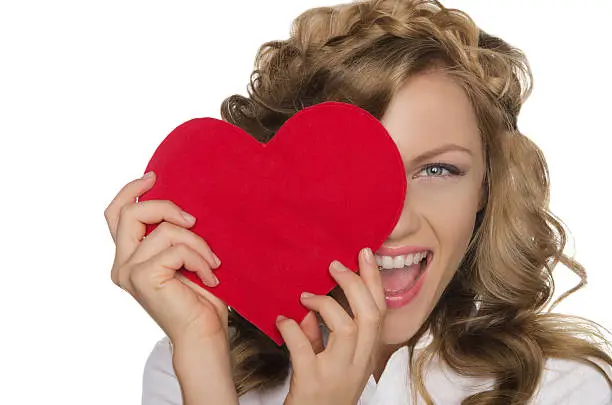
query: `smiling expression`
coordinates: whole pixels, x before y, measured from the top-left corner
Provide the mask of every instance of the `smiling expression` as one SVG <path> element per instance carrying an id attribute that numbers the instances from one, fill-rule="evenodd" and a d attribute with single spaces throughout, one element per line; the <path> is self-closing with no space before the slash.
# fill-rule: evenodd
<path id="1" fill-rule="evenodd" d="M 423 276 L 420 290 L 409 302 L 398 308 L 387 308 L 382 333 L 382 345 L 398 346 L 409 340 L 426 320 L 454 275 L 466 251 L 474 229 L 477 213 L 483 205 L 483 182 L 485 169 L 482 143 L 476 117 L 470 102 L 463 90 L 449 77 L 439 72 L 434 71 L 413 76 L 396 92 L 382 118 L 381 122 L 397 145 L 405 167 L 408 186 L 402 213 L 395 227 L 383 245 L 394 248 L 408 246 L 425 247 L 433 253 L 432 260 Z M 346 298 L 339 292 L 334 291 L 333 295 L 347 307 Z"/>
<path id="2" fill-rule="evenodd" d="M 433 258 L 424 276 L 421 289 L 415 297 L 403 307 L 388 309 L 385 319 L 382 336 L 383 344 L 400 344 L 410 339 L 428 317 L 455 273 L 465 253 L 473 232 L 477 213 L 482 206 L 483 196 L 484 161 L 482 144 L 476 117 L 470 102 L 463 90 L 449 77 L 439 72 L 432 72 L 414 76 L 395 94 L 381 120 L 400 151 L 406 172 L 408 185 L 406 199 L 400 219 L 383 245 L 392 247 L 411 246 L 426 246 L 433 252 Z"/>

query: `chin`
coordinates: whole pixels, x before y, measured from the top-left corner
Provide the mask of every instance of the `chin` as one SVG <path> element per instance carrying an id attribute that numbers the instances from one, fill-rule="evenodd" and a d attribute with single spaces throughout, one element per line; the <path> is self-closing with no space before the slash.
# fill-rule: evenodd
<path id="1" fill-rule="evenodd" d="M 385 318 L 383 328 L 381 332 L 381 340 L 383 345 L 400 345 L 405 343 L 415 335 L 426 319 L 423 309 L 415 311 L 407 311 L 406 307 L 402 308 L 396 309 L 388 309 Z"/>

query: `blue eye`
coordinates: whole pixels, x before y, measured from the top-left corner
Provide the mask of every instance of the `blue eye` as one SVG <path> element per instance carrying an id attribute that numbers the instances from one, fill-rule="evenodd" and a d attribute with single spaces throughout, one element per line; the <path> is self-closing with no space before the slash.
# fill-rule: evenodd
<path id="1" fill-rule="evenodd" d="M 423 168 L 420 173 L 425 173 L 423 177 L 446 177 L 450 175 L 453 176 L 457 175 L 461 175 L 462 173 L 458 168 L 452 165 L 439 163 L 434 163 L 429 165 L 428 165 Z"/>
<path id="2" fill-rule="evenodd" d="M 447 171 L 449 170 L 440 166 L 430 166 L 428 167 L 427 167 L 423 170 L 429 175 L 434 176 L 438 176 L 442 175 L 443 171 Z"/>

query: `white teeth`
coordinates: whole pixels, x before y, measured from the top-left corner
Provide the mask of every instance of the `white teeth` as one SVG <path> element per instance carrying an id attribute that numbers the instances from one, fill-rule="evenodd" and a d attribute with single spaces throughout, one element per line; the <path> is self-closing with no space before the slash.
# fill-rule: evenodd
<path id="1" fill-rule="evenodd" d="M 383 256 L 382 259 L 382 267 L 385 269 L 390 269 L 394 268 L 394 260 L 392 257 L 388 256 Z"/>
<path id="2" fill-rule="evenodd" d="M 421 259 L 422 258 L 421 253 L 417 253 L 415 254 L 414 255 L 413 262 L 411 263 L 415 264 L 419 263 Z"/>
<path id="3" fill-rule="evenodd" d="M 396 256 L 383 256 L 375 255 L 376 263 L 377 261 L 378 266 L 383 268 L 383 269 L 402 268 L 405 266 L 409 266 L 420 263 L 427 255 L 427 252 L 418 252 L 418 253 Z"/>
<path id="4" fill-rule="evenodd" d="M 414 264 L 414 260 L 418 254 L 410 254 L 406 256 L 405 265 L 406 265 L 410 266 Z"/>
<path id="5" fill-rule="evenodd" d="M 421 252 L 417 254 L 417 258 L 416 256 L 415 259 L 414 264 L 419 263 L 426 257 L 427 253 L 425 252 Z"/>

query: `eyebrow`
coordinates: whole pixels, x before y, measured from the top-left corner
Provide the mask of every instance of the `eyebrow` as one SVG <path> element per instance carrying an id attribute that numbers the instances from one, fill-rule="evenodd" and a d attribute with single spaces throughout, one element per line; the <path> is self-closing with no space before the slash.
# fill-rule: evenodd
<path id="1" fill-rule="evenodd" d="M 412 161 L 413 164 L 417 165 L 435 156 L 452 150 L 461 151 L 469 154 L 470 156 L 474 154 L 472 152 L 470 149 L 460 145 L 454 144 L 446 144 L 428 151 L 414 158 Z"/>

